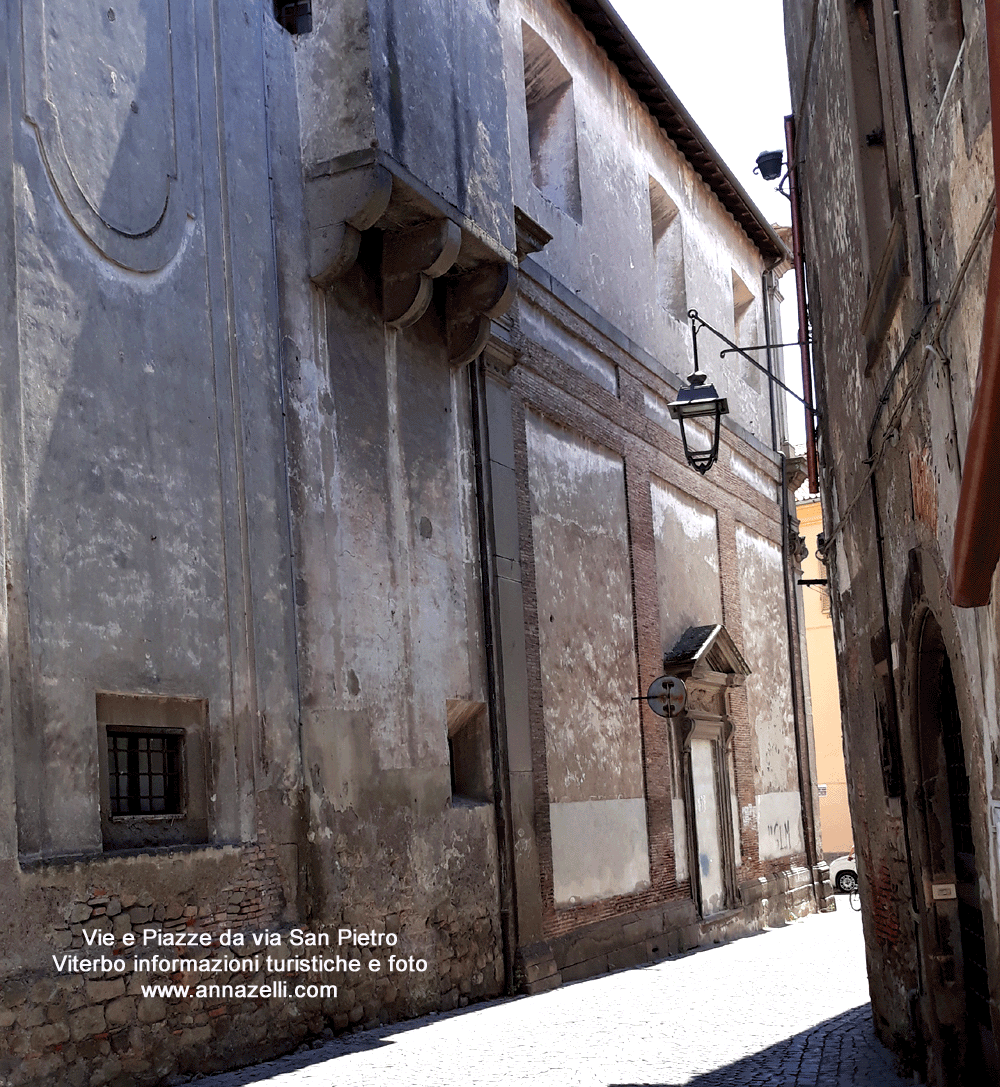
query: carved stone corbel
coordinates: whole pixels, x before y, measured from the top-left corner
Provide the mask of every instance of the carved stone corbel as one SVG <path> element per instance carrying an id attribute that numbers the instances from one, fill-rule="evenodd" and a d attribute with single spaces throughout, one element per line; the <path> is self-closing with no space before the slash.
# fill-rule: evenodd
<path id="1" fill-rule="evenodd" d="M 429 306 L 433 293 L 433 280 L 448 271 L 458 257 L 462 239 L 462 229 L 449 219 L 437 219 L 402 232 L 384 234 L 383 241 L 382 275 L 383 319 L 390 327 L 405 328 L 419 320 Z"/>
<path id="2" fill-rule="evenodd" d="M 481 353 L 490 337 L 491 321 L 505 313 L 512 303 L 516 293 L 516 271 L 510 263 L 492 263 L 482 265 L 470 273 L 449 280 L 447 305 L 448 349 L 450 365 L 457 368 L 465 365 Z"/>
<path id="3" fill-rule="evenodd" d="M 685 713 L 679 718 L 674 719 L 676 729 L 681 743 L 682 749 L 686 754 L 690 749 L 690 742 L 693 737 L 695 729 L 695 721 Z"/>
<path id="4" fill-rule="evenodd" d="M 320 288 L 327 288 L 353 265 L 357 258 L 362 231 L 371 228 L 385 213 L 392 197 L 393 175 L 380 164 L 369 164 L 334 174 L 323 175 L 310 179 L 306 187 L 306 210 L 310 226 L 309 247 L 309 276 Z"/>

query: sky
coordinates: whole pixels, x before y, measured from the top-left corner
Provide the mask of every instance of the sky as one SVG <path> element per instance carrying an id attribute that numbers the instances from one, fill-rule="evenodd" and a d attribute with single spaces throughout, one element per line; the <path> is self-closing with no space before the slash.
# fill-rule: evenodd
<path id="1" fill-rule="evenodd" d="M 764 150 L 784 150 L 784 116 L 791 112 L 783 32 L 782 0 L 645 0 L 610 0 L 626 24 L 722 158 L 770 223 L 790 224 L 789 200 L 775 191 L 776 182 L 767 182 L 753 172 L 757 155 Z M 783 333 L 785 341 L 794 340 L 797 332 L 794 277 L 791 271 L 781 280 Z M 788 415 L 791 442 L 799 446 L 804 442 L 801 406 L 790 400 Z M 785 354 L 789 385 L 797 389 L 798 356 L 794 349 Z"/>

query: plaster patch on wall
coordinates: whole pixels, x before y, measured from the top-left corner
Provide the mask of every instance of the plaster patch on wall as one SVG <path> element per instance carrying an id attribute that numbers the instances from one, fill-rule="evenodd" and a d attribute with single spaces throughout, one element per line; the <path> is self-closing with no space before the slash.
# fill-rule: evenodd
<path id="1" fill-rule="evenodd" d="M 674 797 L 672 801 L 673 831 L 675 866 L 675 879 L 679 884 L 689 878 L 687 828 L 685 803 L 682 798 Z"/>
<path id="2" fill-rule="evenodd" d="M 650 877 L 645 801 L 641 798 L 622 800 L 609 800 L 551 804 L 549 809 L 552 843 L 554 898 L 557 906 L 564 907 L 644 890 L 649 887 Z"/>
<path id="3" fill-rule="evenodd" d="M 653 478 L 650 486 L 656 553 L 657 577 L 660 617 L 661 648 L 668 653 L 688 627 L 722 622 L 722 611 L 716 511 L 666 482 Z"/>
<path id="4" fill-rule="evenodd" d="M 792 706 L 788 672 L 789 661 L 785 637 L 786 629 L 780 546 L 738 523 L 736 530 L 737 557 L 740 574 L 740 598 L 742 602 L 743 652 L 752 670 L 746 684 L 748 715 L 757 737 L 759 768 L 758 792 L 783 792 L 797 784 Z"/>
<path id="5" fill-rule="evenodd" d="M 798 791 L 776 793 L 766 793 L 759 796 L 757 801 L 758 817 L 759 860 L 775 859 L 804 851 L 804 844 L 801 820 L 801 797 Z"/>
<path id="6" fill-rule="evenodd" d="M 644 387 L 643 391 L 645 415 L 665 428 L 676 427 L 677 425 L 670 417 L 667 401 Z"/>
<path id="7" fill-rule="evenodd" d="M 330 564 L 333 601 L 324 619 L 329 657 L 337 662 L 338 687 L 329 694 L 339 727 L 322 733 L 323 771 L 329 794 L 339 806 L 354 803 L 350 782 L 362 779 L 370 762 L 387 771 L 414 768 L 436 772 L 445 788 L 448 762 L 445 702 L 455 698 L 481 701 L 481 623 L 470 460 L 463 452 L 469 447 L 468 389 L 466 379 L 444 370 L 402 335 L 391 331 L 385 339 L 383 368 L 343 370 L 339 375 L 340 427 L 335 437 L 338 469 L 336 534 L 323 558 Z M 354 329 L 345 322 L 340 331 L 345 352 L 355 351 Z M 441 646 L 461 647 L 461 651 L 441 654 Z"/>
<path id="8" fill-rule="evenodd" d="M 618 380 L 616 367 L 549 318 L 540 313 L 538 309 L 522 298 L 520 312 L 521 328 L 526 336 L 578 370 L 597 384 L 614 394 L 618 395 Z"/>
<path id="9" fill-rule="evenodd" d="M 643 797 L 641 741 L 637 704 L 630 700 L 636 693 L 637 668 L 633 630 L 632 590 L 623 463 L 620 457 L 537 416 L 528 415 L 527 430 L 542 691 L 550 800 L 557 802 Z"/>
<path id="10" fill-rule="evenodd" d="M 749 483 L 755 489 L 770 500 L 778 501 L 777 481 L 760 470 L 743 457 L 734 451 L 731 455 L 730 466 L 735 475 Z"/>

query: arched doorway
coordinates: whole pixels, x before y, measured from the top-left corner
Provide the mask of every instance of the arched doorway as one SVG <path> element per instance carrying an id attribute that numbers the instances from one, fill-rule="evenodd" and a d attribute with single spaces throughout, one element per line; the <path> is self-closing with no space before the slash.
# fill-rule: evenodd
<path id="1" fill-rule="evenodd" d="M 918 638 L 916 689 L 916 752 L 918 772 L 908 785 L 911 824 L 920 840 L 919 863 L 924 869 L 922 916 L 924 970 L 936 1037 L 933 1046 L 944 1083 L 997 1083 L 1000 1067 L 991 1016 L 983 913 L 980 901 L 978 867 L 972 825 L 971 792 L 957 695 L 950 661 L 937 619 L 928 611 L 923 615 Z"/>

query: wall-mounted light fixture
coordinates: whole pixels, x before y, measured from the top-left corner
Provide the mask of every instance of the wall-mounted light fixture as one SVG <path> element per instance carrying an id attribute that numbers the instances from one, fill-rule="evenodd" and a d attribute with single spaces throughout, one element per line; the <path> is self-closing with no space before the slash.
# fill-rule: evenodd
<path id="1" fill-rule="evenodd" d="M 781 175 L 783 162 L 783 153 L 780 149 L 776 151 L 766 151 L 759 154 L 756 159 L 755 173 L 759 172 L 763 179 L 769 181 L 777 179 Z"/>
<path id="2" fill-rule="evenodd" d="M 696 358 L 694 372 L 688 377 L 688 385 L 678 390 L 677 399 L 668 405 L 672 417 L 680 421 L 682 441 L 687 463 L 703 475 L 716 463 L 719 449 L 721 417 L 729 413 L 728 400 L 719 395 L 714 385 L 707 383 L 707 377 L 698 367 Z M 711 419 L 711 444 L 708 449 L 698 450 L 692 448 L 689 444 L 686 421 L 696 419 Z"/>
<path id="3" fill-rule="evenodd" d="M 678 390 L 677 399 L 668 405 L 672 417 L 680 421 L 682 442 L 687 463 L 702 475 L 706 474 L 716 462 L 718 456 L 722 415 L 729 414 L 728 399 L 720 395 L 714 385 L 708 382 L 707 376 L 700 368 L 698 352 L 698 333 L 705 328 L 729 346 L 720 352 L 720 359 L 731 353 L 738 354 L 767 376 L 769 382 L 778 386 L 804 404 L 811 416 L 816 417 L 815 409 L 806 400 L 776 377 L 769 368 L 762 366 L 747 352 L 795 345 L 799 343 L 757 345 L 743 348 L 734 343 L 700 317 L 697 310 L 688 310 L 688 316 L 691 322 L 694 370 L 688 379 L 688 384 Z M 692 449 L 685 424 L 688 419 L 712 419 L 711 446 L 707 449 Z"/>

